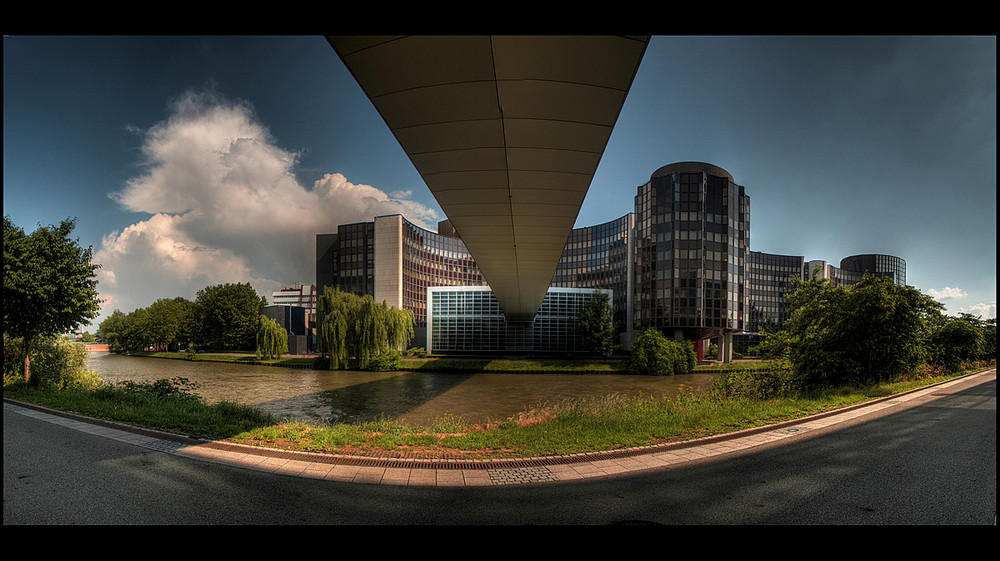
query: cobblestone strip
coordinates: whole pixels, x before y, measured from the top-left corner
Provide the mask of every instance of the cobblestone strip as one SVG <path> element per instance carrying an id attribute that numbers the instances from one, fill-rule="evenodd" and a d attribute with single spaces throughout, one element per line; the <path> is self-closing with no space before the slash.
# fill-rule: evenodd
<path id="1" fill-rule="evenodd" d="M 491 481 L 495 485 L 504 485 L 530 483 L 548 481 L 559 481 L 558 477 L 550 471 L 548 467 L 542 466 L 538 467 L 491 469 L 487 470 Z"/>

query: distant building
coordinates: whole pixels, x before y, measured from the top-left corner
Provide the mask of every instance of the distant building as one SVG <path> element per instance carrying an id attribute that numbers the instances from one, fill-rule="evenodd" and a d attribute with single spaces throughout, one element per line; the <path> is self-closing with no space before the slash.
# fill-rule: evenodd
<path id="1" fill-rule="evenodd" d="M 292 355 L 306 354 L 309 350 L 309 327 L 306 321 L 306 309 L 299 306 L 277 305 L 269 305 L 261 308 L 261 314 L 275 321 L 279 326 L 285 330 L 288 336 L 288 353 Z"/>
<path id="2" fill-rule="evenodd" d="M 437 352 L 575 352 L 571 321 L 578 307 L 599 288 L 610 294 L 613 318 L 619 326 L 621 347 L 628 349 L 639 330 L 657 328 L 670 338 L 692 340 L 700 359 L 705 357 L 709 340 L 718 342 L 720 360 L 730 361 L 734 350 L 743 352 L 762 338 L 761 332 L 768 326 L 778 328 L 790 315 L 785 295 L 794 290 L 794 280 L 811 278 L 813 272 L 839 286 L 855 284 L 867 271 L 905 285 L 905 260 L 891 255 L 867 254 L 845 257 L 838 268 L 820 260 L 750 251 L 750 197 L 726 170 L 708 163 L 682 162 L 661 167 L 652 174 L 648 182 L 635 188 L 634 211 L 605 223 L 572 229 L 540 310 L 531 324 L 508 325 L 475 261 L 450 221 L 439 222 L 436 232 L 418 226 L 400 215 L 377 216 L 373 221 L 339 225 L 336 233 L 316 235 L 316 288 L 319 293 L 328 286 L 361 295 L 369 294 L 377 301 L 413 311 L 416 321 L 414 344 L 426 341 Z"/>

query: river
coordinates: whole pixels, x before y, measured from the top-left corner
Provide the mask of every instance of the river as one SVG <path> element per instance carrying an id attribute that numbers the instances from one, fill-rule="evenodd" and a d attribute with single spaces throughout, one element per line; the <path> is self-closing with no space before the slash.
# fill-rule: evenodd
<path id="1" fill-rule="evenodd" d="M 472 423 L 506 419 L 540 403 L 554 403 L 564 399 L 595 398 L 616 394 L 627 396 L 641 395 L 658 398 L 674 396 L 683 388 L 703 389 L 714 381 L 716 374 L 695 374 L 663 377 L 615 375 L 551 374 L 464 374 L 448 373 L 331 371 L 136 357 L 97 352 L 88 357 L 88 364 L 107 381 L 149 381 L 182 377 L 199 385 L 195 391 L 209 403 L 226 401 L 255 406 L 279 416 L 307 421 L 356 422 L 374 419 L 382 416 L 403 422 L 429 424 L 440 418 L 451 416 Z"/>

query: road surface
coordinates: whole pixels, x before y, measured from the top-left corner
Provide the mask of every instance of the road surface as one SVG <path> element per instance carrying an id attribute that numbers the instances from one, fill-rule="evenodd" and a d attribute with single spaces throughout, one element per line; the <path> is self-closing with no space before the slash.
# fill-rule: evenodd
<path id="1" fill-rule="evenodd" d="M 670 467 L 567 482 L 498 486 L 439 487 L 361 484 L 282 475 L 200 460 L 130 444 L 27 416 L 4 404 L 4 524 L 352 524 L 375 525 L 427 524 L 746 525 L 772 524 L 913 525 L 996 525 L 996 382 L 995 369 L 944 389 L 929 391 L 917 399 L 790 439 Z"/>

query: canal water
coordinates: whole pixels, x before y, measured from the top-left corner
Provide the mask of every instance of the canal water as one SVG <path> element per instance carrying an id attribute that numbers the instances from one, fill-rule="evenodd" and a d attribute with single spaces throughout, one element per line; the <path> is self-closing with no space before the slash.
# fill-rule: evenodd
<path id="1" fill-rule="evenodd" d="M 448 416 L 475 423 L 506 419 L 538 404 L 559 402 L 564 399 L 599 398 L 610 395 L 634 396 L 641 395 L 659 399 L 676 395 L 682 388 L 701 389 L 710 385 L 718 374 L 695 374 L 663 377 L 618 375 L 551 374 L 466 374 L 450 373 L 330 371 L 135 357 L 105 353 L 91 353 L 87 363 L 107 381 L 151 381 L 181 377 L 199 385 L 195 391 L 209 403 L 225 401 L 254 406 L 277 415 L 307 421 L 355 422 L 384 417 L 403 422 L 427 424 Z"/>

